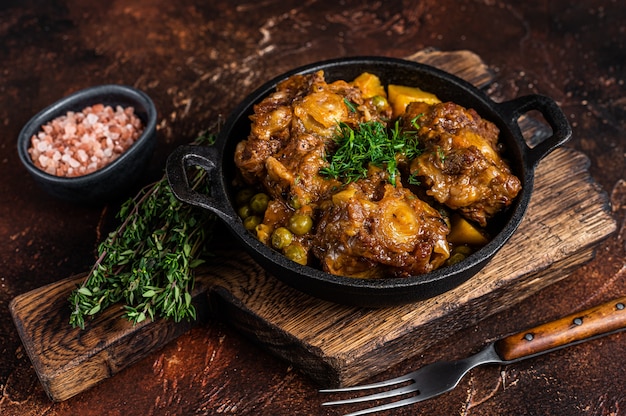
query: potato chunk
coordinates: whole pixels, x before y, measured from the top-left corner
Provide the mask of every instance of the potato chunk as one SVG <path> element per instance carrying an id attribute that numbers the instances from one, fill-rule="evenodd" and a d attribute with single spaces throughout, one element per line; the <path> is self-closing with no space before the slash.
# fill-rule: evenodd
<path id="1" fill-rule="evenodd" d="M 451 220 L 451 230 L 447 238 L 450 243 L 459 245 L 482 246 L 488 243 L 488 239 L 479 228 L 474 225 L 464 218 L 458 215 L 454 215 Z"/>
<path id="2" fill-rule="evenodd" d="M 393 109 L 393 115 L 397 117 L 404 113 L 409 103 L 414 102 L 423 102 L 427 104 L 435 104 L 441 102 L 437 96 L 431 93 L 424 91 L 419 88 L 399 85 L 390 84 L 388 87 L 388 99 Z"/>
<path id="3" fill-rule="evenodd" d="M 376 96 L 385 97 L 387 96 L 385 90 L 378 77 L 370 73 L 364 72 L 355 79 L 352 83 L 356 86 L 362 91 L 363 97 L 365 99 L 371 98 Z"/>

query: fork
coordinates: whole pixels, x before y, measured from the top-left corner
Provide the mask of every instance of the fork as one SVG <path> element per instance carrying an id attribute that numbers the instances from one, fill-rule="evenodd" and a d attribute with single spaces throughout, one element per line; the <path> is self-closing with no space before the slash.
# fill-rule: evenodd
<path id="1" fill-rule="evenodd" d="M 335 389 L 320 390 L 321 393 L 335 393 L 360 391 L 402 385 L 394 389 L 359 397 L 325 402 L 322 406 L 344 405 L 379 400 L 412 394 L 410 397 L 343 415 L 348 416 L 362 415 L 409 405 L 423 401 L 453 390 L 468 372 L 479 365 L 494 364 L 506 365 L 614 333 L 626 329 L 626 296 L 580 312 L 574 313 L 554 321 L 546 323 L 500 339 L 487 345 L 483 350 L 467 358 L 449 362 L 435 362 L 405 375 L 376 383 Z"/>

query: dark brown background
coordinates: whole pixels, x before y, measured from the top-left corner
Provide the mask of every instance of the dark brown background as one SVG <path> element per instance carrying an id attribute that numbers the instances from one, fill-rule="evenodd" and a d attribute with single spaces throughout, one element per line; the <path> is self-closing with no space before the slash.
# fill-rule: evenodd
<path id="1" fill-rule="evenodd" d="M 0 413 L 4 415 L 165 415 L 232 414 L 245 415 L 340 414 L 337 410 L 321 409 L 318 387 L 286 364 L 266 354 L 219 321 L 210 321 L 93 389 L 62 403 L 49 402 L 23 349 L 7 308 L 14 296 L 90 268 L 95 247 L 112 224 L 117 203 L 88 208 L 57 201 L 40 192 L 18 161 L 15 140 L 22 125 L 36 112 L 66 94 L 94 84 L 126 83 L 146 91 L 155 100 L 160 116 L 157 153 L 144 181 L 160 176 L 168 153 L 229 112 L 239 100 L 268 78 L 299 65 L 326 58 L 367 54 L 402 57 L 424 48 L 447 50 L 468 49 L 480 55 L 493 71 L 496 81 L 488 92 L 498 101 L 529 93 L 547 94 L 559 102 L 574 128 L 574 138 L 568 145 L 589 155 L 591 174 L 610 198 L 619 230 L 599 247 L 596 259 L 556 286 L 546 289 L 515 309 L 490 318 L 429 350 L 419 360 L 388 371 L 384 376 L 394 376 L 437 359 L 461 357 L 479 348 L 485 341 L 623 294 L 626 278 L 624 230 L 626 93 L 626 8 L 618 1 L 416 1 L 200 1 L 130 0 L 109 2 L 6 0 L 0 6 L 0 318 Z M 626 415 L 625 371 L 626 335 L 619 334 L 504 368 L 495 366 L 473 370 L 452 393 L 393 413 L 441 415 Z"/>

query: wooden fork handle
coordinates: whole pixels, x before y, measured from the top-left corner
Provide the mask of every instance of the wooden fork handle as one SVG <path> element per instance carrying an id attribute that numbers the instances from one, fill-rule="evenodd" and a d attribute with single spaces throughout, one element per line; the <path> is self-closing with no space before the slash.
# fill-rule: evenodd
<path id="1" fill-rule="evenodd" d="M 554 321 L 540 325 L 506 337 L 495 342 L 495 347 L 498 354 L 504 361 L 513 361 L 548 352 L 626 329 L 626 296 L 625 296 L 580 312 L 572 314 Z"/>

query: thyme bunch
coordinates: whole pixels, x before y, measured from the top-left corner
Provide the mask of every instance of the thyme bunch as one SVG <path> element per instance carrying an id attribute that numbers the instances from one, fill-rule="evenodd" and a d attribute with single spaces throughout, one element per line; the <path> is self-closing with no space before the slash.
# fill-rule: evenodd
<path id="1" fill-rule="evenodd" d="M 194 269 L 203 262 L 202 256 L 210 239 L 214 218 L 211 214 L 181 202 L 175 198 L 165 176 L 158 181 L 144 188 L 134 197 L 123 203 L 116 217 L 123 222 L 98 245 L 98 257 L 89 273 L 80 285 L 68 296 L 71 308 L 70 325 L 84 329 L 86 320 L 119 301 L 124 304 L 125 316 L 130 322 L 137 323 L 157 317 L 170 318 L 177 322 L 183 319 L 196 319 L 191 292 L 194 285 Z M 190 186 L 199 192 L 208 192 L 205 170 L 197 168 L 190 177 Z M 215 139 L 213 135 L 204 132 L 193 143 L 199 145 L 211 145 Z"/>

